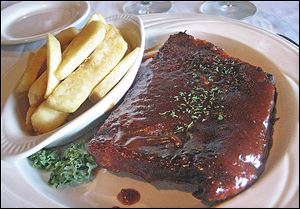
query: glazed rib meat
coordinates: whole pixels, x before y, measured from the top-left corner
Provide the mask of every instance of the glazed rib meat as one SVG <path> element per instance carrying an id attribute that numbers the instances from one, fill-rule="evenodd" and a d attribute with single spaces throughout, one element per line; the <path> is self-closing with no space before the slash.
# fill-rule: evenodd
<path id="1" fill-rule="evenodd" d="M 232 57 L 227 54 L 221 49 L 206 41 L 197 39 L 181 32 L 170 37 L 150 63 L 140 68 L 134 83 L 126 95 L 123 102 L 116 108 L 100 128 L 97 134 L 89 143 L 89 150 L 99 165 L 114 172 L 125 171 L 142 177 L 149 182 L 160 180 L 197 185 L 199 189 L 192 194 L 208 205 L 213 205 L 235 196 L 257 181 L 263 171 L 272 143 L 272 133 L 275 114 L 276 92 L 273 76 L 254 66 Z"/>

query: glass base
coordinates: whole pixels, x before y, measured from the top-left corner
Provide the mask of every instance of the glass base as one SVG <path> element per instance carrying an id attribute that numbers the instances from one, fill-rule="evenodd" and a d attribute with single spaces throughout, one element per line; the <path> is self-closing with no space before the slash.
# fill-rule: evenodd
<path id="1" fill-rule="evenodd" d="M 206 1 L 201 5 L 199 9 L 201 13 L 209 15 L 222 16 L 240 20 L 250 16 L 253 16 L 256 12 L 256 6 L 252 3 L 248 1 Z"/>
<path id="2" fill-rule="evenodd" d="M 172 5 L 171 1 L 128 1 L 123 7 L 123 11 L 126 13 L 140 15 L 154 13 L 161 13 L 169 11 L 171 9 Z"/>

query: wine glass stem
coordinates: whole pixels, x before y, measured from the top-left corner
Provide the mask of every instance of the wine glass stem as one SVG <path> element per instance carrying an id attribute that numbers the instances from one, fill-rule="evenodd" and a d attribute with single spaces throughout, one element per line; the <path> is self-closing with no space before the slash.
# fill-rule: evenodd
<path id="1" fill-rule="evenodd" d="M 233 2 L 231 1 L 226 1 L 226 6 L 228 7 L 232 7 L 233 6 Z"/>
<path id="2" fill-rule="evenodd" d="M 143 7 L 144 7 L 144 11 L 146 11 L 143 13 L 148 14 L 150 13 L 150 7 L 152 3 L 151 1 L 142 1 L 140 2 Z"/>

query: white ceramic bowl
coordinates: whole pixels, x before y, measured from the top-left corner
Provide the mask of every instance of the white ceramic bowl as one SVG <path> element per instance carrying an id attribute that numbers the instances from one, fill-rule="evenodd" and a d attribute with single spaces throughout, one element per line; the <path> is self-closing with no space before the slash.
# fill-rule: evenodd
<path id="1" fill-rule="evenodd" d="M 118 28 L 124 38 L 132 49 L 139 46 L 141 49 L 139 54 L 134 64 L 118 84 L 99 102 L 93 105 L 87 100 L 72 117 L 70 121 L 62 126 L 48 133 L 36 136 L 33 136 L 27 133 L 21 125 L 21 121 L 26 112 L 24 101 L 26 101 L 26 95 L 18 96 L 12 92 L 23 70 L 26 62 L 20 62 L 20 65 L 15 66 L 5 75 L 1 81 L 1 91 L 3 97 L 8 97 L 2 110 L 1 119 L 1 159 L 14 159 L 25 158 L 46 146 L 50 147 L 69 142 L 75 138 L 75 135 L 81 134 L 88 126 L 90 124 L 105 113 L 110 109 L 115 106 L 128 90 L 133 82 L 141 62 L 145 44 L 145 40 L 143 24 L 139 17 L 132 15 L 117 15 L 106 18 L 107 22 L 112 24 Z"/>

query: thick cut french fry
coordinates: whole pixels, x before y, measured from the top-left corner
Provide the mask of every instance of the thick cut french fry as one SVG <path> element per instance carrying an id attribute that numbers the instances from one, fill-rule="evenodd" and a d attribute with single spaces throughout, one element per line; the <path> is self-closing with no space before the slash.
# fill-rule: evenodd
<path id="1" fill-rule="evenodd" d="M 67 118 L 69 114 L 67 113 L 57 111 L 52 109 L 47 106 L 46 102 L 42 102 L 38 107 L 31 117 L 31 122 L 34 130 L 39 133 L 45 133 L 53 130 L 57 128 L 63 124 Z"/>
<path id="2" fill-rule="evenodd" d="M 60 32 L 56 35 L 55 36 L 60 43 L 61 46 L 66 45 L 67 45 L 78 35 L 80 31 L 77 29 L 73 27 L 69 28 L 68 28 Z"/>
<path id="3" fill-rule="evenodd" d="M 46 91 L 47 85 L 47 71 L 46 71 L 33 83 L 28 92 L 28 97 L 30 106 L 34 106 L 39 104 L 44 100 L 44 96 Z"/>
<path id="4" fill-rule="evenodd" d="M 106 35 L 105 39 L 89 57 L 84 63 L 80 65 L 78 69 L 70 75 L 63 81 L 62 81 L 48 98 L 47 103 L 50 107 L 58 111 L 67 112 L 71 113 L 77 110 L 90 94 L 95 86 L 117 65 L 124 55 L 127 49 L 127 44 L 122 37 L 117 29 L 113 26 L 109 26 L 109 30 Z"/>
<path id="5" fill-rule="evenodd" d="M 32 63 L 33 58 L 35 54 L 34 52 L 30 52 L 28 56 L 27 64 L 27 68 L 29 65 L 31 61 Z"/>
<path id="6" fill-rule="evenodd" d="M 73 40 L 65 50 L 63 53 L 62 61 L 57 70 L 56 75 L 59 80 L 63 80 L 79 66 L 96 48 L 103 41 L 105 37 L 106 32 L 106 28 L 104 24 L 100 21 L 93 21 L 86 26 Z"/>
<path id="7" fill-rule="evenodd" d="M 26 69 L 22 76 L 20 81 L 17 86 L 15 91 L 18 93 L 24 92 L 27 91 L 36 79 L 38 75 L 39 71 L 43 64 L 46 59 L 46 49 L 44 46 L 37 51 L 29 64 L 28 68 L 26 68 Z"/>
<path id="8" fill-rule="evenodd" d="M 38 79 L 34 81 L 34 82 L 31 86 L 28 92 L 29 104 L 32 106 L 39 104 L 43 101 L 46 94 L 47 89 L 49 81 L 47 80 L 49 80 L 48 75 L 49 77 L 49 72 L 47 69 L 47 65 L 50 66 L 50 63 L 48 63 L 51 59 L 48 54 L 49 59 L 47 59 L 47 64 L 42 65 L 41 72 L 43 67 L 45 67 L 45 69 Z M 59 82 L 54 73 L 56 72 L 53 72 L 50 74 L 54 77 L 50 78 L 54 81 L 50 81 L 54 87 L 51 92 L 52 94 L 53 89 L 56 87 Z M 49 53 L 55 53 L 54 57 L 55 56 L 61 56 L 61 51 L 57 49 L 52 49 L 55 50 Z M 68 39 L 63 38 L 64 40 L 65 41 Z M 56 46 L 58 44 L 60 44 L 56 42 Z M 58 82 L 56 85 L 55 82 Z M 68 43 L 68 42 L 64 42 L 64 43 Z M 58 47 L 59 46 L 55 47 L 58 48 Z M 54 85 L 55 83 L 55 87 Z"/>
<path id="9" fill-rule="evenodd" d="M 43 65 L 46 61 L 47 57 L 47 50 L 45 45 L 39 49 L 35 54 L 31 60 L 28 66 L 24 72 L 15 90 L 18 93 L 24 92 L 29 90 L 29 89 L 38 76 L 40 70 Z M 57 38 L 61 44 L 62 45 L 68 44 L 78 33 L 78 30 L 74 28 L 69 28 L 67 29 L 62 31 L 56 35 Z"/>
<path id="10" fill-rule="evenodd" d="M 28 54 L 27 64 L 24 72 L 19 83 L 18 84 L 15 90 L 18 93 L 24 92 L 26 88 L 26 81 L 25 77 L 27 77 L 31 67 L 33 65 L 33 61 L 35 56 L 35 53 L 34 52 L 30 52 L 29 56 Z"/>
<path id="11" fill-rule="evenodd" d="M 26 129 L 29 131 L 33 131 L 33 129 L 31 121 L 31 117 L 34 112 L 37 108 L 37 106 L 30 106 L 28 109 L 26 116 L 26 122 L 25 120 Z"/>
<path id="12" fill-rule="evenodd" d="M 40 77 L 47 69 L 47 58 L 46 60 L 41 67 L 38 73 L 38 75 L 36 79 Z"/>
<path id="13" fill-rule="evenodd" d="M 89 100 L 95 103 L 102 99 L 122 78 L 126 73 L 132 66 L 137 58 L 140 51 L 140 47 L 138 47 L 135 49 L 123 58 L 113 70 L 94 88 L 90 96 L 89 95 Z"/>
<path id="14" fill-rule="evenodd" d="M 106 22 L 104 18 L 101 14 L 97 13 L 94 13 L 88 21 L 85 26 L 86 28 L 88 24 L 93 21 L 100 21 L 105 24 L 106 24 Z"/>
<path id="15" fill-rule="evenodd" d="M 62 60 L 60 43 L 59 42 L 54 36 L 49 33 L 48 32 L 47 39 L 47 86 L 46 91 L 44 97 L 45 99 L 51 94 L 55 87 L 59 84 L 59 80 L 56 78 L 55 73 L 55 72 L 61 61 Z"/>

